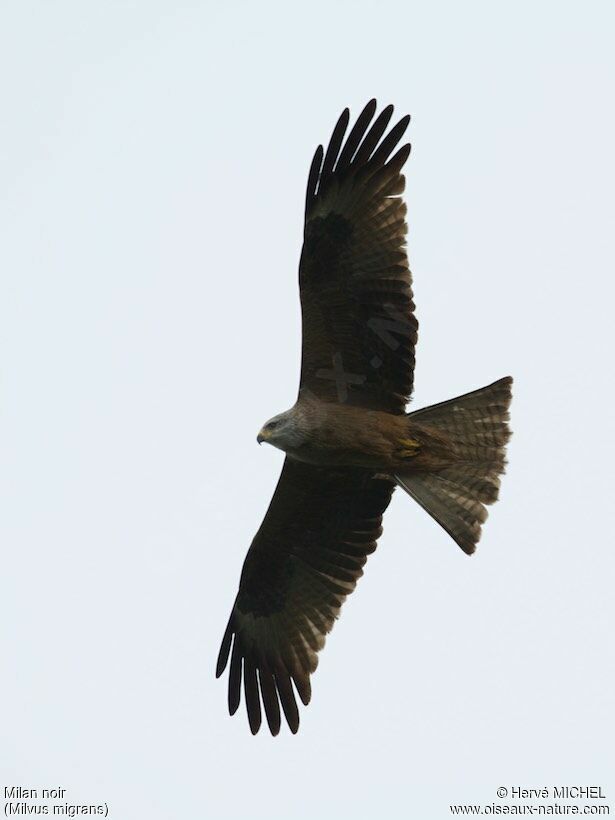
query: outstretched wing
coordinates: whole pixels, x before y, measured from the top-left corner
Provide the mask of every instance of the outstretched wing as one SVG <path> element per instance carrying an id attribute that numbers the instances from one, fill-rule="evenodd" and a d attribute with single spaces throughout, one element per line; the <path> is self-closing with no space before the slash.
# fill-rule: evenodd
<path id="1" fill-rule="evenodd" d="M 217 667 L 217 677 L 224 671 L 230 654 L 228 701 L 230 714 L 234 714 L 240 704 L 242 680 L 251 733 L 256 733 L 261 725 L 261 699 L 271 733 L 276 735 L 281 727 L 280 704 L 292 733 L 298 730 L 299 716 L 292 683 L 305 705 L 311 700 L 310 676 L 317 666 L 317 653 L 322 647 L 346 596 L 354 590 L 368 554 L 374 551 L 381 531 L 381 517 L 391 498 L 393 483 L 362 470 L 347 469 L 336 471 L 316 467 L 287 459 L 268 511 L 245 559 L 238 593 L 221 646 Z"/>
<path id="2" fill-rule="evenodd" d="M 309 391 L 325 402 L 340 402 L 397 413 L 403 412 L 413 387 L 414 353 L 418 325 L 413 313 L 411 278 L 405 248 L 407 226 L 405 222 L 406 207 L 400 196 L 406 183 L 401 171 L 411 149 L 406 143 L 391 157 L 407 127 L 410 117 L 404 117 L 384 136 L 394 109 L 388 105 L 372 123 L 377 106 L 374 99 L 364 108 L 344 143 L 349 117 L 348 108 L 341 114 L 323 158 L 322 145 L 317 148 L 310 170 L 306 198 L 304 241 L 300 264 L 300 280 L 303 326 L 303 341 L 300 391 Z"/>

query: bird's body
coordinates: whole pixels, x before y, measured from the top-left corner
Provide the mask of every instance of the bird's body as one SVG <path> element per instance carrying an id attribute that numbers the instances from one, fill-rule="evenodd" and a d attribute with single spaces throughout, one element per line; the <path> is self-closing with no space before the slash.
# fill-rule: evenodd
<path id="1" fill-rule="evenodd" d="M 408 144 L 396 150 L 410 119 L 405 116 L 385 135 L 394 108 L 387 106 L 375 120 L 376 101 L 369 102 L 346 137 L 349 115 L 347 108 L 337 122 L 326 152 L 319 145 L 308 175 L 304 238 L 299 271 L 303 326 L 300 392 L 295 407 L 269 420 L 257 437 L 283 450 L 287 456 L 271 504 L 246 556 L 238 592 L 218 656 L 217 675 L 222 674 L 230 658 L 228 701 L 231 715 L 238 709 L 243 687 L 251 732 L 260 729 L 262 704 L 272 735 L 281 729 L 280 706 L 293 733 L 300 723 L 295 694 L 307 705 L 318 657 L 346 596 L 353 591 L 369 554 L 375 550 L 383 516 L 396 485 L 409 493 L 451 536 L 467 555 L 473 553 L 487 515 L 485 506 L 496 500 L 504 467 L 512 380 L 507 377 L 477 391 L 407 414 L 406 407 L 412 393 L 417 329 L 405 241 L 406 233 L 403 166 L 411 150 Z"/>
<path id="2" fill-rule="evenodd" d="M 280 448 L 292 459 L 322 467 L 354 467 L 372 469 L 392 477 L 399 471 L 430 469 L 437 463 L 443 465 L 457 460 L 454 448 L 446 436 L 436 430 L 412 422 L 411 417 L 377 410 L 366 410 L 348 405 L 322 402 L 312 397 L 301 397 L 295 406 L 277 418 L 286 418 L 286 424 L 269 432 L 266 426 L 259 435 L 260 439 Z M 289 426 L 294 431 L 289 435 Z"/>

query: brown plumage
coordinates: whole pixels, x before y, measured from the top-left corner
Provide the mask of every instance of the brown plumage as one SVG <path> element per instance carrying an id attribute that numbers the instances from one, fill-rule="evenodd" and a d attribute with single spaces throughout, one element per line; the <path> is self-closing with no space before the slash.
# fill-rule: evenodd
<path id="1" fill-rule="evenodd" d="M 297 732 L 300 720 L 294 690 L 307 705 L 318 655 L 347 595 L 353 591 L 369 554 L 375 550 L 382 519 L 396 484 L 413 497 L 469 555 L 474 551 L 487 514 L 484 506 L 497 500 L 500 474 L 504 471 L 512 379 L 506 378 L 471 393 L 406 415 L 406 405 L 412 392 L 417 328 L 405 243 L 406 234 L 403 166 L 411 150 L 408 144 L 398 147 L 410 119 L 404 116 L 385 136 L 394 109 L 388 105 L 375 120 L 376 101 L 369 102 L 344 140 L 350 116 L 346 108 L 337 122 L 326 152 L 319 145 L 308 175 L 304 238 L 299 271 L 303 326 L 300 392 L 294 407 L 267 422 L 257 437 L 283 450 L 287 456 L 271 504 L 246 557 L 238 591 L 218 657 L 217 676 L 221 675 L 230 659 L 228 702 L 231 715 L 238 709 L 243 688 L 250 728 L 256 734 L 262 722 L 261 703 L 272 735 L 279 733 L 282 712 L 292 732 Z"/>

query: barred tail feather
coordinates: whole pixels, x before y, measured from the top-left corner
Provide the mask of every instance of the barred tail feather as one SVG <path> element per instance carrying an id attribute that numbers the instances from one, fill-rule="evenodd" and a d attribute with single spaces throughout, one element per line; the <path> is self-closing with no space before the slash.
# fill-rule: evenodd
<path id="1" fill-rule="evenodd" d="M 512 378 L 506 377 L 484 388 L 410 414 L 413 424 L 419 424 L 442 435 L 448 440 L 452 458 L 446 466 L 434 471 L 411 471 L 395 476 L 398 484 L 416 500 L 452 537 L 467 554 L 474 553 L 487 513 L 485 506 L 497 501 L 500 483 L 499 477 L 505 470 L 505 446 L 510 437 L 508 425 Z"/>

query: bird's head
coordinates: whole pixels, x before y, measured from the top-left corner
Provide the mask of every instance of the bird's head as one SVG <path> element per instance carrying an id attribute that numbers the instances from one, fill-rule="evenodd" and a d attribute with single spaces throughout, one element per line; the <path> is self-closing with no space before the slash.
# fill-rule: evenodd
<path id="1" fill-rule="evenodd" d="M 287 451 L 300 445 L 300 435 L 295 415 L 292 409 L 275 416 L 264 424 L 257 437 L 257 443 L 265 442 L 282 450 Z"/>

